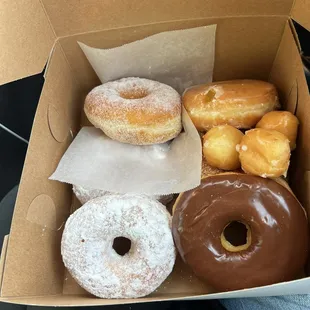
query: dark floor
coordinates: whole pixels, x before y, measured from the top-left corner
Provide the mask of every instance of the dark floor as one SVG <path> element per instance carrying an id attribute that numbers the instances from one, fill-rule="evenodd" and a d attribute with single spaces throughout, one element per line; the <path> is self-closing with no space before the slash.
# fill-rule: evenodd
<path id="1" fill-rule="evenodd" d="M 44 81 L 42 73 L 19 81 L 0 86 L 0 162 L 0 201 L 3 200 L 0 204 L 0 248 L 1 250 L 3 236 L 9 233 L 10 224 L 17 190 L 17 186 L 19 182 L 26 152 L 32 124 L 36 108 Z M 122 307 L 122 310 L 138 310 L 146 308 L 151 310 L 160 309 L 225 309 L 216 301 L 198 301 L 194 302 L 157 303 L 150 305 L 141 305 L 117 307 L 110 307 L 118 310 Z M 296 25 L 300 37 L 301 45 L 303 50 L 304 62 L 310 66 L 310 46 L 309 33 L 301 27 Z M 17 306 L 0 303 L 0 310 L 26 310 L 25 306 Z M 309 72 L 308 79 L 310 86 L 310 74 Z M 8 130 L 16 134 L 9 133 Z"/>

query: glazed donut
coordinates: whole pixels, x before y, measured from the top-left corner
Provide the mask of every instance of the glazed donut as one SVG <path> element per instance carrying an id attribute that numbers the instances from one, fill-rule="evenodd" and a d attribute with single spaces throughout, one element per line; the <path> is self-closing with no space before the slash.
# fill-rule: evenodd
<path id="1" fill-rule="evenodd" d="M 296 145 L 296 141 L 299 122 L 296 116 L 291 113 L 287 111 L 273 111 L 264 115 L 261 120 L 257 123 L 256 128 L 261 128 L 279 131 L 283 134 L 289 139 L 290 145 L 291 150 L 295 149 Z"/>
<path id="2" fill-rule="evenodd" d="M 176 257 L 176 252 L 171 231 L 171 216 L 159 202 L 145 197 L 129 195 L 109 195 L 89 201 L 70 216 L 65 226 L 62 238 L 61 247 L 62 258 L 67 269 L 80 286 L 90 293 L 101 298 L 136 298 L 148 295 L 158 288 L 172 271 Z M 126 241 L 127 249 L 116 248 L 116 244 L 122 239 Z"/>
<path id="3" fill-rule="evenodd" d="M 90 200 L 96 198 L 101 197 L 107 195 L 116 194 L 118 193 L 113 193 L 111 192 L 98 189 L 88 189 L 84 187 L 76 185 L 73 185 L 73 191 L 75 195 L 82 204 L 84 204 Z M 170 195 L 158 195 L 148 196 L 151 198 L 157 200 L 164 205 L 166 205 L 173 199 L 173 195 L 172 194 Z"/>
<path id="4" fill-rule="evenodd" d="M 306 262 L 308 251 L 308 225 L 306 213 L 292 193 L 287 189 L 273 180 L 245 174 L 234 174 L 230 173 L 208 177 L 202 180 L 201 185 L 194 189 L 181 194 L 175 203 L 172 226 L 175 243 L 183 260 L 190 266 L 197 276 L 204 280 L 218 290 L 224 291 L 256 287 L 294 279 L 302 270 Z M 243 227 L 242 235 L 236 234 L 236 226 L 240 232 L 238 225 Z M 235 230 L 235 234 L 230 233 L 233 228 Z"/>
<path id="5" fill-rule="evenodd" d="M 142 78 L 138 78 L 130 77 L 106 83 L 95 88 L 88 94 L 85 100 L 84 109 L 86 115 L 89 120 L 95 127 L 99 128 L 108 136 L 112 139 L 120 142 L 139 145 L 148 145 L 152 144 L 163 143 L 174 138 L 180 133 L 182 128 L 181 117 L 181 99 L 179 94 L 170 86 L 154 81 Z"/>
<path id="6" fill-rule="evenodd" d="M 240 142 L 244 134 L 239 130 L 229 125 L 222 125 L 211 128 L 204 136 L 203 139 L 203 153 L 205 158 L 210 166 L 224 170 L 232 170 L 239 169 L 240 167 L 239 153 L 237 152 L 236 147 Z"/>
<path id="7" fill-rule="evenodd" d="M 209 84 L 194 86 L 185 91 L 182 100 L 183 104 L 198 131 L 206 131 L 215 126 L 228 124 L 234 127 L 246 129 L 254 127 L 264 114 L 279 107 L 278 95 L 275 87 L 271 84 L 263 81 L 253 80 L 234 80 L 230 81 L 217 82 Z"/>
<path id="8" fill-rule="evenodd" d="M 259 128 L 258 128 L 247 131 L 241 140 L 240 144 L 236 148 L 239 153 L 239 157 L 241 164 L 242 170 L 247 173 L 260 176 L 265 178 L 268 177 L 275 177 L 286 176 L 290 161 L 290 154 L 291 156 L 289 141 L 287 137 L 278 131 Z"/>

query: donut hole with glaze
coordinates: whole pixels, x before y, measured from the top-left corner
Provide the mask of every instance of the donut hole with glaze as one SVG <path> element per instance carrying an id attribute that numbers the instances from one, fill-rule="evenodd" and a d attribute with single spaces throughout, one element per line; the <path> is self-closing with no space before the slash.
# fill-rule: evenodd
<path id="1" fill-rule="evenodd" d="M 114 250 L 118 255 L 123 256 L 127 254 L 130 251 L 131 247 L 131 240 L 125 237 L 121 236 L 119 237 L 114 238 L 112 247 Z"/>
<path id="2" fill-rule="evenodd" d="M 248 249 L 248 248 L 251 244 L 251 230 L 249 226 L 249 225 L 239 221 L 232 221 L 225 226 L 221 235 L 221 243 L 222 245 L 227 251 L 232 252 L 239 252 Z"/>

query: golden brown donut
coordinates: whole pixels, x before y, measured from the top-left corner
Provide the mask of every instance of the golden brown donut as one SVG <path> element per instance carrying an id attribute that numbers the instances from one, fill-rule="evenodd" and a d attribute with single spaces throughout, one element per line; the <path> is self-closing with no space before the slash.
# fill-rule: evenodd
<path id="1" fill-rule="evenodd" d="M 295 149 L 296 145 L 296 141 L 299 122 L 296 116 L 290 112 L 286 111 L 273 111 L 264 115 L 261 120 L 257 123 L 256 128 L 272 129 L 278 131 L 282 133 L 289 139 L 291 150 Z"/>
<path id="2" fill-rule="evenodd" d="M 219 291 L 226 291 L 267 285 L 279 282 L 292 280 L 299 275 L 305 265 L 308 253 L 308 225 L 306 213 L 292 193 L 287 189 L 273 180 L 251 175 L 226 173 L 221 175 L 211 176 L 203 179 L 201 185 L 196 188 L 181 194 L 175 204 L 172 225 L 174 239 L 179 252 L 183 260 L 191 267 L 195 274 Z"/>
<path id="3" fill-rule="evenodd" d="M 229 125 L 222 125 L 211 128 L 204 136 L 203 139 L 203 153 L 205 158 L 207 162 L 210 166 L 224 170 L 234 170 L 240 168 L 239 154 L 236 149 L 236 147 L 240 142 L 244 134 L 239 130 Z"/>
<path id="4" fill-rule="evenodd" d="M 240 143 L 237 147 L 241 164 L 242 170 L 247 173 L 260 176 L 265 178 L 268 177 L 279 177 L 283 175 L 286 176 L 290 161 L 290 150 L 289 141 L 286 136 L 279 132 L 274 130 L 270 130 L 259 128 L 253 129 L 246 132 Z"/>
<path id="5" fill-rule="evenodd" d="M 233 80 L 229 81 L 217 82 L 209 84 L 194 86 L 185 91 L 182 100 L 183 104 L 194 124 L 199 131 L 206 131 L 215 126 L 227 124 L 239 128 L 247 129 L 255 126 L 264 114 L 279 107 L 278 95 L 275 86 L 267 82 L 256 80 Z"/>
<path id="6" fill-rule="evenodd" d="M 84 108 L 85 113 L 89 120 L 95 127 L 99 128 L 108 136 L 112 139 L 120 142 L 141 145 L 145 145 L 163 143 L 176 137 L 180 132 L 182 128 L 181 119 L 181 99 L 179 94 L 170 86 L 152 80 L 130 77 L 103 84 L 93 89 L 86 97 Z"/>

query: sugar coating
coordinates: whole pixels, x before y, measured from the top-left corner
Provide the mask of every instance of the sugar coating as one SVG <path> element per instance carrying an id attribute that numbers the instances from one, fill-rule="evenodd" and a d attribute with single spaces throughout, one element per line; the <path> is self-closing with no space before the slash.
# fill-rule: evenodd
<path id="1" fill-rule="evenodd" d="M 149 145 L 159 143 L 163 143 L 176 137 L 182 131 L 181 112 L 181 98 L 177 91 L 168 85 L 142 78 L 130 77 L 103 84 L 93 89 L 87 96 L 85 100 L 84 110 L 91 123 L 96 127 L 101 129 L 108 137 L 119 142 L 140 145 Z"/>
<path id="2" fill-rule="evenodd" d="M 88 94 L 92 99 L 94 108 L 101 110 L 102 107 L 109 106 L 113 108 L 121 109 L 125 112 L 129 110 L 146 110 L 151 113 L 164 112 L 172 112 L 176 107 L 179 112 L 181 111 L 181 101 L 179 93 L 168 85 L 155 81 L 147 79 L 134 77 L 129 77 L 106 83 L 96 87 Z M 127 92 L 144 93 L 146 96 L 139 99 L 125 99 L 120 95 Z M 126 121 L 125 117 L 122 121 Z M 117 117 L 121 119 L 123 117 Z"/>
<path id="3" fill-rule="evenodd" d="M 63 260 L 66 267 L 75 280 L 88 292 L 100 298 L 136 298 L 148 295 L 158 288 L 172 271 L 176 257 L 176 252 L 171 231 L 171 216 L 160 203 L 155 200 L 145 197 L 126 194 L 127 195 L 109 195 L 91 200 L 70 216 L 65 226 L 61 244 L 61 251 Z M 131 240 L 131 250 L 123 256 L 116 253 L 112 247 L 115 237 L 125 237 Z"/>
<path id="4" fill-rule="evenodd" d="M 84 187 L 76 185 L 73 185 L 73 191 L 76 196 L 81 203 L 84 204 L 90 200 L 96 198 L 101 197 L 107 195 L 116 194 L 118 193 L 114 193 L 107 191 L 106 191 L 99 189 L 88 189 Z M 158 201 L 165 205 L 169 203 L 173 198 L 173 195 L 154 195 L 150 196 L 147 196 Z"/>

